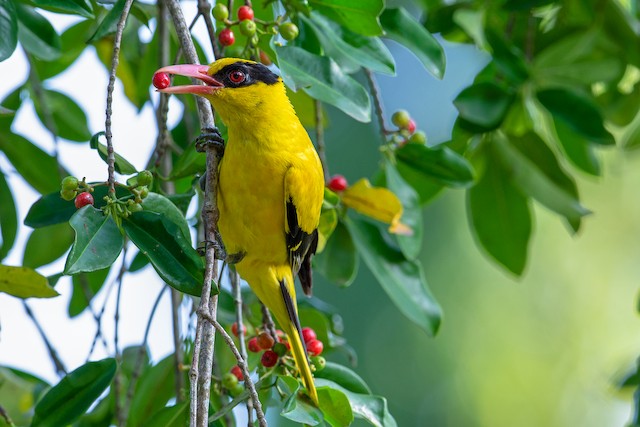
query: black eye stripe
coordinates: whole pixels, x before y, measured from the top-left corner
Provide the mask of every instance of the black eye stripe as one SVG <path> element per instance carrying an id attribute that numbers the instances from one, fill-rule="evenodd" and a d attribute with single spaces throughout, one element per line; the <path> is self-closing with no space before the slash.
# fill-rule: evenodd
<path id="1" fill-rule="evenodd" d="M 247 86 L 259 81 L 268 84 L 274 84 L 279 81 L 279 77 L 262 64 L 256 63 L 235 62 L 224 67 L 213 76 L 217 80 L 223 82 L 225 86 L 236 87 Z M 231 74 L 235 72 L 240 72 L 244 74 L 244 79 L 240 80 L 232 80 Z"/>

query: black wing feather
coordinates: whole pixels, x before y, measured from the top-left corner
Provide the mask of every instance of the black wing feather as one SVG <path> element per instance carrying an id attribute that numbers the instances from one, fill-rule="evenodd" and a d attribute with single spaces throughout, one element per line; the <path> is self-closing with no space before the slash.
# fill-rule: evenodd
<path id="1" fill-rule="evenodd" d="M 298 274 L 304 293 L 310 297 L 312 290 L 311 257 L 316 253 L 318 239 L 317 228 L 310 233 L 308 233 L 301 229 L 298 222 L 298 217 L 296 208 L 292 198 L 290 197 L 286 204 L 287 220 L 289 231 L 286 235 L 286 241 L 289 252 L 289 260 L 294 276 Z"/>

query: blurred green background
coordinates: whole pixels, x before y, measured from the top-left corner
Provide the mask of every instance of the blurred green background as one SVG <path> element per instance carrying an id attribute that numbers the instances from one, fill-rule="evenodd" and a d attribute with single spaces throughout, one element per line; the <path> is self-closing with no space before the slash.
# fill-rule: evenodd
<path id="1" fill-rule="evenodd" d="M 572 238 L 559 218 L 537 205 L 527 268 L 521 280 L 504 271 L 475 245 L 466 219 L 464 190 L 448 190 L 426 208 L 424 252 L 421 258 L 432 290 L 442 306 L 445 318 L 436 338 L 429 338 L 396 309 L 362 262 L 357 280 L 348 289 L 340 289 L 318 276 L 314 294 L 336 307 L 344 319 L 344 335 L 360 356 L 355 369 L 376 393 L 386 397 L 399 426 L 511 427 L 622 426 L 630 419 L 631 394 L 618 391 L 615 384 L 633 364 L 640 351 L 640 326 L 636 310 L 640 265 L 640 234 L 638 192 L 640 185 L 640 159 L 637 153 L 614 148 L 602 151 L 604 175 L 598 179 L 576 172 L 582 201 L 594 213 L 585 219 L 582 231 Z M 455 115 L 451 101 L 485 64 L 485 57 L 473 47 L 443 42 L 447 51 L 447 72 L 442 82 L 432 78 L 408 52 L 398 45 L 390 46 L 399 66 L 397 77 L 379 77 L 387 118 L 399 107 L 408 110 L 433 144 L 448 140 Z M 344 174 L 350 182 L 376 173 L 378 158 L 375 148 L 381 142 L 375 128 L 355 122 L 337 111 L 330 110 L 331 125 L 326 134 L 330 172 Z M 328 359 L 346 363 L 346 356 L 328 353 Z M 272 416 L 271 422 L 288 425 L 285 420 Z"/>

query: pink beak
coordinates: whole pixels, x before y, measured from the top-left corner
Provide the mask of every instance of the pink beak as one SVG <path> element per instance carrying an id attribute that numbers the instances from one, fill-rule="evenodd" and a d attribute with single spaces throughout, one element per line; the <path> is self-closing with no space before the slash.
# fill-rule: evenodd
<path id="1" fill-rule="evenodd" d="M 178 65 L 166 66 L 156 71 L 156 73 L 161 73 L 174 74 L 197 79 L 205 83 L 205 85 L 196 84 L 192 85 L 186 85 L 172 86 L 162 89 L 157 89 L 157 92 L 177 94 L 185 94 L 206 95 L 211 94 L 225 85 L 208 75 L 209 65 L 185 64 Z"/>

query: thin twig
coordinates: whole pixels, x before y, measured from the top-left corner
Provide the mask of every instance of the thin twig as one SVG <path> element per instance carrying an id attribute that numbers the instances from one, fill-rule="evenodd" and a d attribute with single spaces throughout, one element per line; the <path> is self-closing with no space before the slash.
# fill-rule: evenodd
<path id="1" fill-rule="evenodd" d="M 169 288 L 166 284 L 161 290 L 152 307 L 146 327 L 143 339 L 136 357 L 135 363 L 128 389 L 126 397 L 126 402 L 131 403 L 137 381 L 141 374 L 143 357 L 146 351 L 146 348 L 150 331 L 151 324 L 164 292 Z"/>
<path id="2" fill-rule="evenodd" d="M 115 284 L 115 280 L 110 282 L 110 283 L 107 287 L 105 298 L 101 309 L 96 320 L 97 320 L 97 330 L 91 345 L 89 353 L 86 360 L 88 361 L 93 353 L 98 339 L 101 328 L 101 324 L 102 318 L 106 309 L 106 306 L 109 299 L 110 294 Z"/>
<path id="3" fill-rule="evenodd" d="M 264 304 L 261 303 L 262 321 L 263 325 L 266 331 L 271 335 L 273 339 L 277 342 L 278 340 L 275 324 L 268 309 Z"/>
<path id="4" fill-rule="evenodd" d="M 116 77 L 117 68 L 119 63 L 119 56 L 121 43 L 124 29 L 126 22 L 133 0 L 126 0 L 124 7 L 116 28 L 111 66 L 107 91 L 107 100 L 105 126 L 105 135 L 107 143 L 108 182 L 109 186 L 109 192 L 115 196 L 115 155 L 113 146 L 111 124 L 113 93 Z"/>
<path id="5" fill-rule="evenodd" d="M 242 371 L 246 388 L 249 392 L 251 399 L 254 401 L 257 418 L 259 425 L 266 427 L 267 423 L 263 412 L 261 403 L 259 400 L 254 383 L 251 379 L 249 369 L 245 359 L 243 358 L 231 337 L 217 321 L 205 312 L 200 312 L 199 315 L 213 325 L 217 332 L 221 335 L 225 342 L 229 347 L 236 358 L 238 365 Z"/>
<path id="6" fill-rule="evenodd" d="M 324 139 L 324 131 L 323 118 L 322 103 L 318 100 L 314 100 L 315 118 L 316 138 L 316 142 L 317 150 L 323 170 L 324 175 L 325 183 L 329 182 L 330 177 L 326 155 L 326 151 Z"/>
<path id="7" fill-rule="evenodd" d="M 61 376 L 67 374 L 67 370 L 57 353 L 57 352 L 47 337 L 43 329 L 33 313 L 25 300 L 22 300 L 23 306 L 28 316 L 33 322 L 41 337 L 46 347 L 57 374 Z"/>
<path id="8" fill-rule="evenodd" d="M 122 257 L 122 264 L 117 277 L 117 285 L 116 304 L 114 318 L 114 349 L 116 361 L 121 362 L 121 353 L 119 347 L 119 331 L 120 309 L 121 295 L 123 280 L 125 274 L 127 270 L 126 259 L 127 247 L 125 243 L 123 248 Z M 121 394 L 120 396 L 122 385 L 121 370 L 117 370 L 113 381 L 115 408 L 115 418 L 117 426 L 124 426 L 126 409 L 121 406 Z"/>
<path id="9" fill-rule="evenodd" d="M 371 93 L 373 97 L 374 103 L 375 113 L 378 121 L 379 129 L 383 142 L 387 141 L 385 136 L 392 132 L 386 128 L 384 118 L 384 113 L 381 94 L 373 73 L 370 69 L 366 68 L 364 70 L 370 87 Z"/>
<path id="10" fill-rule="evenodd" d="M 87 307 L 92 316 L 96 322 L 97 328 L 96 334 L 96 338 L 101 338 L 104 349 L 108 351 L 108 344 L 105 337 L 101 330 L 101 321 L 98 314 L 94 310 L 91 304 L 92 299 L 95 296 L 89 287 L 88 279 L 86 274 L 81 274 L 77 276 L 82 291 L 87 302 Z"/>
<path id="11" fill-rule="evenodd" d="M 205 22 L 211 45 L 214 56 L 214 58 L 218 58 L 220 55 L 219 49 L 217 43 L 214 41 L 216 40 L 215 29 L 211 13 L 212 8 L 211 3 L 207 0 L 198 0 L 197 3 L 198 9 L 198 13 L 201 15 Z"/>
<path id="12" fill-rule="evenodd" d="M 247 360 L 247 352 L 245 342 L 245 335 L 243 321 L 243 305 L 242 294 L 239 280 L 239 276 L 236 270 L 230 266 L 229 271 L 229 275 L 236 308 L 236 320 L 239 344 L 239 350 L 241 355 L 244 360 Z M 246 403 L 247 409 L 248 424 L 249 426 L 253 425 L 253 399 L 249 398 Z"/>
<path id="13" fill-rule="evenodd" d="M 190 427 L 204 427 L 208 425 L 208 416 L 214 341 L 215 335 L 212 327 L 202 320 L 202 315 L 198 314 L 192 364 L 189 376 L 191 380 L 190 389 Z M 219 154 L 215 146 L 209 143 L 206 147 L 206 176 L 204 200 L 202 210 L 202 216 L 204 228 L 204 238 L 207 243 L 216 240 L 216 227 L 218 216 L 216 193 L 218 177 L 217 173 Z M 217 274 L 216 254 L 214 246 L 207 244 L 205 248 L 205 268 L 202 293 L 198 313 L 204 313 L 214 319 L 217 315 L 217 295 L 211 295 L 211 285 Z M 199 63 L 197 55 L 178 0 L 164 0 L 167 5 L 175 27 L 178 38 L 186 59 L 192 63 Z M 211 107 L 204 98 L 196 97 L 201 129 L 214 128 L 215 124 Z M 195 84 L 203 83 L 194 79 Z"/>

